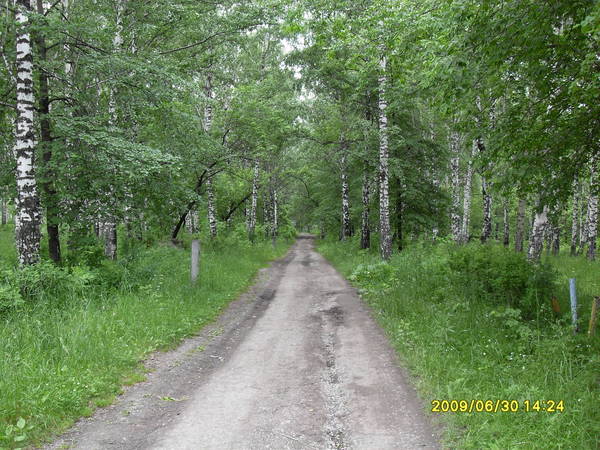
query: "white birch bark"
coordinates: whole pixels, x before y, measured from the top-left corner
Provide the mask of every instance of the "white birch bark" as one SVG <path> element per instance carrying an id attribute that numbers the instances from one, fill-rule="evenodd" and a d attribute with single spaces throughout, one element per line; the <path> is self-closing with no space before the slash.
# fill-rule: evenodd
<path id="1" fill-rule="evenodd" d="M 208 219 L 211 238 L 215 238 L 217 234 L 217 226 L 215 200 L 215 195 L 212 180 L 209 176 L 207 180 L 207 197 Z M 213 115 L 212 104 L 212 75 L 208 73 L 205 83 L 205 88 L 206 104 L 204 110 L 204 129 L 205 133 L 210 134 L 212 127 L 212 119 Z"/>
<path id="2" fill-rule="evenodd" d="M 577 252 L 578 241 L 579 233 L 579 204 L 580 200 L 579 193 L 579 185 L 577 177 L 574 178 L 573 185 L 572 217 L 571 236 L 570 255 L 575 256 Z"/>
<path id="3" fill-rule="evenodd" d="M 342 151 L 340 167 L 341 167 L 342 214 L 342 219 L 341 240 L 345 240 L 351 235 L 350 222 L 349 190 L 347 168 L 347 146 L 343 141 L 341 151 Z"/>
<path id="4" fill-rule="evenodd" d="M 370 210 L 370 183 L 368 169 L 368 163 L 366 160 L 363 172 L 362 199 L 361 235 L 361 240 L 360 249 L 366 249 L 370 248 L 370 226 L 369 222 Z"/>
<path id="5" fill-rule="evenodd" d="M 6 198 L 3 197 L 1 200 L 1 223 L 2 225 L 6 225 L 8 221 L 8 206 Z"/>
<path id="6" fill-rule="evenodd" d="M 581 182 L 581 187 L 580 208 L 579 219 L 579 247 L 578 254 L 581 254 L 583 252 L 585 245 L 587 241 L 587 203 L 585 199 L 587 195 L 586 183 Z"/>
<path id="7" fill-rule="evenodd" d="M 504 202 L 503 209 L 503 245 L 508 248 L 510 241 L 510 232 L 509 213 L 508 202 Z"/>
<path id="8" fill-rule="evenodd" d="M 193 234 L 198 233 L 199 229 L 199 216 L 198 211 L 193 207 L 186 216 L 185 221 L 185 226 L 188 233 Z"/>
<path id="9" fill-rule="evenodd" d="M 16 65 L 17 69 L 16 100 L 17 109 L 15 151 L 16 159 L 16 179 L 17 189 L 15 222 L 16 226 L 15 235 L 18 258 L 21 265 L 27 265 L 36 264 L 40 260 L 41 220 L 41 213 L 35 173 L 34 156 L 36 141 L 34 115 L 35 104 L 33 78 L 33 56 L 29 26 L 29 14 L 32 10 L 31 2 L 27 0 L 17 0 L 16 5 L 16 20 L 17 24 L 16 39 Z"/>
<path id="10" fill-rule="evenodd" d="M 251 207 L 249 212 L 248 227 L 248 233 L 250 241 L 254 241 L 256 222 L 257 205 L 258 197 L 259 168 L 259 164 L 258 159 L 254 165 L 253 181 L 252 188 L 251 203 Z"/>
<path id="11" fill-rule="evenodd" d="M 489 186 L 486 176 L 481 176 L 482 190 L 483 212 L 483 220 L 481 236 L 481 242 L 485 243 L 490 238 L 492 230 L 492 198 L 489 191 Z"/>
<path id="12" fill-rule="evenodd" d="M 272 193 L 272 205 L 273 209 L 272 214 L 272 227 L 271 231 L 274 244 L 278 235 L 278 226 L 279 222 L 278 217 L 279 212 L 278 195 L 277 189 L 273 186 Z"/>
<path id="13" fill-rule="evenodd" d="M 526 205 L 526 201 L 523 199 L 519 199 L 518 205 L 516 225 L 515 240 L 515 251 L 519 252 L 523 252 L 523 243 L 525 232 L 525 225 Z"/>
<path id="14" fill-rule="evenodd" d="M 379 94 L 379 99 L 378 103 L 379 111 L 379 135 L 380 139 L 379 152 L 379 192 L 380 214 L 379 229 L 380 227 L 380 255 L 383 260 L 389 260 L 391 256 L 392 245 L 391 236 L 389 210 L 389 175 L 388 160 L 389 156 L 388 137 L 387 104 L 386 95 L 387 84 L 386 63 L 386 58 L 382 50 L 382 55 L 380 59 Z"/>
<path id="15" fill-rule="evenodd" d="M 458 243 L 461 239 L 460 193 L 460 138 L 459 134 L 455 132 L 451 132 L 450 136 L 451 158 L 450 164 L 451 168 L 452 196 L 451 223 L 451 231 L 453 240 Z"/>
<path id="16" fill-rule="evenodd" d="M 64 69 L 67 81 L 68 79 L 69 81 L 72 73 L 72 62 L 70 58 L 70 48 L 66 40 L 63 48 L 65 55 L 65 60 Z M 71 0 L 62 0 L 63 14 L 65 20 L 68 20 Z"/>
<path id="17" fill-rule="evenodd" d="M 111 212 L 107 212 L 103 227 L 103 235 L 105 243 L 105 256 L 114 260 L 117 258 L 117 226 L 116 219 Z M 124 4 L 126 0 L 117 0 L 116 19 L 116 28 L 113 40 L 113 49 L 118 52 L 123 47 L 123 20 Z M 109 92 L 109 124 L 111 127 L 116 126 L 117 120 L 116 93 L 112 85 Z M 112 185 L 109 189 L 111 198 L 115 189 Z"/>
<path id="18" fill-rule="evenodd" d="M 470 223 L 471 205 L 472 185 L 472 181 L 474 170 L 474 159 L 478 149 L 476 140 L 474 140 L 472 146 L 471 158 L 469 159 L 465 178 L 463 200 L 463 213 L 461 231 L 461 243 L 468 243 L 470 236 Z"/>
<path id="19" fill-rule="evenodd" d="M 208 218 L 210 237 L 213 239 L 217 237 L 217 226 L 215 193 L 214 192 L 212 178 L 210 177 L 206 179 L 207 199 Z"/>
<path id="20" fill-rule="evenodd" d="M 535 262 L 539 261 L 542 252 L 544 235 L 548 222 L 548 208 L 545 204 L 542 209 L 535 212 L 535 217 L 533 223 L 528 253 L 528 259 Z"/>
<path id="21" fill-rule="evenodd" d="M 216 238 L 218 230 L 217 227 L 216 204 L 216 198 L 211 177 L 209 177 L 206 182 L 207 198 L 207 210 L 210 235 L 212 239 Z M 207 101 L 204 111 L 204 129 L 205 133 L 210 134 L 212 127 L 212 119 L 213 115 L 212 104 L 212 99 L 213 95 L 212 90 L 212 75 L 208 73 L 205 84 L 205 93 Z"/>
<path id="22" fill-rule="evenodd" d="M 587 231 L 587 242 L 588 246 L 587 257 L 590 260 L 595 260 L 598 219 L 598 193 L 597 164 L 597 160 L 594 156 L 591 162 L 590 177 L 590 191 L 588 199 Z"/>

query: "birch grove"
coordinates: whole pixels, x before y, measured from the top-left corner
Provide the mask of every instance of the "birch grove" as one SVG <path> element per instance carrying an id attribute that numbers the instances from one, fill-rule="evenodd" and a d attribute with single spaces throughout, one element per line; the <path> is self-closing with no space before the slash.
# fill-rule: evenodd
<path id="1" fill-rule="evenodd" d="M 588 166 L 596 151 L 598 105 L 593 99 L 595 34 L 586 27 L 593 23 L 588 6 L 510 4 L 524 16 L 515 22 L 514 9 L 464 2 L 464 27 L 451 6 L 434 2 L 356 5 L 350 10 L 329 4 L 300 2 L 291 25 L 289 5 L 270 8 L 227 8 L 211 3 L 177 2 L 152 8 L 125 0 L 82 2 L 7 1 L 8 16 L 3 22 L 0 97 L 0 148 L 14 148 L 15 155 L 0 155 L 3 222 L 8 222 L 6 200 L 15 194 L 15 239 L 22 266 L 47 258 L 63 265 L 81 250 L 98 244 L 110 260 L 133 241 L 146 242 L 168 233 L 174 246 L 186 245 L 180 230 L 214 241 L 218 234 L 240 233 L 253 240 L 316 230 L 367 250 L 376 236 L 382 260 L 420 239 L 464 243 L 476 239 L 510 246 L 537 261 L 543 245 L 550 254 L 569 244 L 571 254 L 595 258 L 598 212 L 596 169 Z M 423 53 L 414 36 L 433 36 L 440 52 Z M 532 46 L 532 55 L 522 51 L 533 38 L 547 42 L 569 36 L 560 46 Z M 498 32 L 506 45 L 494 46 L 484 37 Z M 548 206 L 538 210 L 525 202 L 536 197 Z M 432 27 L 431 19 L 441 20 L 449 27 Z M 442 29 L 456 31 L 453 40 L 442 34 Z M 40 247 L 42 215 L 44 219 L 44 245 Z M 578 89 L 563 90 L 566 79 Z M 507 31 L 506 23 L 519 29 L 520 34 Z M 360 227 L 360 239 L 349 239 Z M 522 28 L 529 21 L 536 31 Z M 91 224 L 97 221 L 98 240 Z M 183 18 L 194 17 L 194 27 Z"/>

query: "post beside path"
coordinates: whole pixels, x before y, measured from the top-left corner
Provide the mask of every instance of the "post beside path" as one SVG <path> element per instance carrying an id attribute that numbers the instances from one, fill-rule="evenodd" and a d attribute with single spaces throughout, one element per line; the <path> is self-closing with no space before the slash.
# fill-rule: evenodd
<path id="1" fill-rule="evenodd" d="M 200 241 L 197 239 L 192 240 L 191 253 L 191 282 L 194 283 L 196 282 L 199 275 L 200 257 Z"/>

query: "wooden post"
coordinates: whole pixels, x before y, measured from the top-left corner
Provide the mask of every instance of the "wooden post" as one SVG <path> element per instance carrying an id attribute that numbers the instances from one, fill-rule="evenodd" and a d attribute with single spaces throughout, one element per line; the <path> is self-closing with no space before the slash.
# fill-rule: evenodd
<path id="1" fill-rule="evenodd" d="M 191 255 L 191 279 L 192 283 L 195 283 L 197 279 L 199 274 L 200 256 L 200 243 L 198 239 L 192 240 Z"/>
<path id="2" fill-rule="evenodd" d="M 578 332 L 578 326 L 577 321 L 578 323 L 577 308 L 577 302 L 576 291 L 575 278 L 569 278 L 570 296 L 570 301 L 571 307 L 572 321 L 574 329 L 573 330 L 574 334 Z"/>
<path id="3" fill-rule="evenodd" d="M 600 297 L 595 297 L 592 303 L 592 307 L 589 325 L 588 334 L 589 338 L 595 334 L 595 330 L 598 316 L 598 312 L 600 309 Z"/>

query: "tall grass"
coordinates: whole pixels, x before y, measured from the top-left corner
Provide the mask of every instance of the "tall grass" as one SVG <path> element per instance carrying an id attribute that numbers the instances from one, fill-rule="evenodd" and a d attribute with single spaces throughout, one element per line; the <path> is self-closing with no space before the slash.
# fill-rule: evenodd
<path id="1" fill-rule="evenodd" d="M 464 284 L 468 273 L 456 274 L 449 266 L 453 254 L 451 246 L 414 246 L 393 257 L 389 265 L 380 263 L 376 254 L 356 250 L 357 243 L 322 242 L 318 249 L 362 291 L 363 296 L 372 307 L 398 353 L 413 374 L 428 410 L 433 399 L 446 400 L 517 400 L 521 403 L 526 400 L 564 400 L 564 412 L 521 412 L 475 413 L 438 413 L 440 420 L 446 424 L 445 443 L 449 448 L 486 449 L 540 448 L 581 449 L 596 449 L 600 444 L 600 338 L 588 339 L 583 333 L 573 337 L 567 308 L 564 317 L 554 317 L 550 307 L 550 298 L 540 298 L 540 314 L 531 320 L 525 320 L 518 308 L 500 303 L 480 291 L 476 294 Z M 548 260 L 559 271 L 556 293 L 562 305 L 568 305 L 568 290 L 565 286 L 566 278 L 577 276 L 582 312 L 589 306 L 592 294 L 598 295 L 597 263 L 590 263 L 578 258 L 562 257 Z M 473 252 L 489 253 L 489 248 L 476 245 Z"/>
<path id="2" fill-rule="evenodd" d="M 170 347 L 214 319 L 228 302 L 236 297 L 248 285 L 259 268 L 285 251 L 287 244 L 282 243 L 275 249 L 268 243 L 241 246 L 221 244 L 203 249 L 200 281 L 193 287 L 189 281 L 189 252 L 166 245 L 142 251 L 130 261 L 103 264 L 98 270 L 85 269 L 71 270 L 70 276 L 84 279 L 77 287 L 61 289 L 57 295 L 37 296 L 19 309 L 0 315 L 0 447 L 17 447 L 37 442 L 51 433 L 63 429 L 80 416 L 90 414 L 96 406 L 105 406 L 118 393 L 125 378 L 140 379 L 138 363 L 151 351 Z"/>

